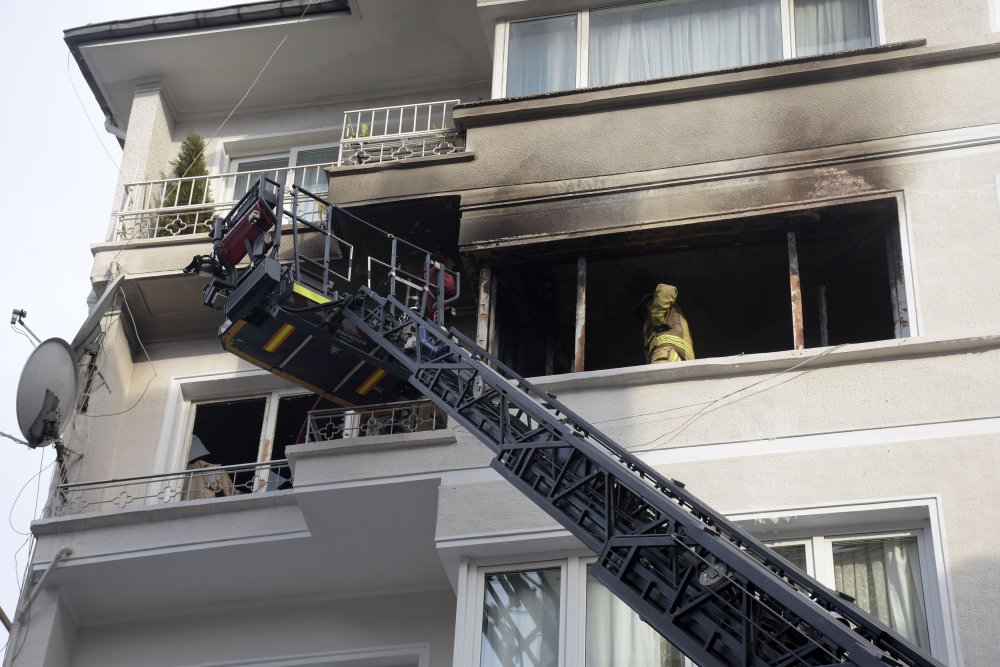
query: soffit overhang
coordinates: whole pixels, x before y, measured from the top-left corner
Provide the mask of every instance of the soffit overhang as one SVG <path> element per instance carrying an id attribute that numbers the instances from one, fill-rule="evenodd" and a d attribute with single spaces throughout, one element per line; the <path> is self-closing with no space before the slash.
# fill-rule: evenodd
<path id="1" fill-rule="evenodd" d="M 159 82 L 176 121 L 226 116 L 240 100 L 282 39 L 287 38 L 238 110 L 242 114 L 390 96 L 480 84 L 490 78 L 491 58 L 473 3 L 459 0 L 338 0 L 317 3 L 299 20 L 307 2 L 257 3 L 217 11 L 230 13 L 221 18 L 208 12 L 171 15 L 93 25 L 66 31 L 65 39 L 103 110 L 126 130 L 135 88 L 149 81 Z M 280 16 L 276 5 L 284 6 Z"/>

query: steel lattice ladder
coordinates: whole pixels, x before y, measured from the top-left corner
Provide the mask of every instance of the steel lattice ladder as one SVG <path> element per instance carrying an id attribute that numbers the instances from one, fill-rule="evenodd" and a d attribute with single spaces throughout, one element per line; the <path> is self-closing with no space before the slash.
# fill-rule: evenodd
<path id="1" fill-rule="evenodd" d="M 414 299 L 397 299 L 394 287 L 384 294 L 364 286 L 345 295 L 325 290 L 330 285 L 303 287 L 296 257 L 291 269 L 284 269 L 279 280 L 276 247 L 254 259 L 249 267 L 206 291 L 207 301 L 219 293 L 229 294 L 226 313 L 235 302 L 260 327 L 280 317 L 284 327 L 307 331 L 313 347 L 292 346 L 309 354 L 345 346 L 344 329 L 361 333 L 379 349 L 358 352 L 367 363 L 380 365 L 427 397 L 495 453 L 492 467 L 598 556 L 592 574 L 663 636 L 701 667 L 776 667 L 877 666 L 942 667 L 940 663 L 858 608 L 850 599 L 829 590 L 685 490 L 683 483 L 665 478 L 559 402 L 555 396 L 538 389 L 457 330 L 448 330 L 411 308 Z M 246 358 L 294 381 L 288 365 Z M 281 212 L 296 224 L 298 196 L 318 197 L 293 186 L 293 210 Z M 351 215 L 326 202 L 329 212 L 323 232 L 332 234 L 334 212 Z M 244 296 L 251 287 L 260 293 L 253 310 Z M 274 286 L 264 290 L 258 277 L 269 270 Z M 310 307 L 301 307 L 301 294 L 313 294 Z M 289 307 L 297 293 L 300 307 Z"/>

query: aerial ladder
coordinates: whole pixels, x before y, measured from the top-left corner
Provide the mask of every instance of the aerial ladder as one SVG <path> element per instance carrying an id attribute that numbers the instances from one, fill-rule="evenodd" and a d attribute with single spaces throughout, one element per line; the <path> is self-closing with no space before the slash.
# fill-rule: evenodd
<path id="1" fill-rule="evenodd" d="M 491 467 L 597 555 L 592 575 L 700 667 L 938 667 L 942 664 L 860 609 L 850 597 L 828 589 L 690 493 L 680 481 L 666 478 L 543 390 L 532 384 L 456 329 L 443 327 L 445 312 L 459 294 L 458 275 L 436 261 L 430 253 L 386 233 L 308 191 L 261 177 L 227 216 L 216 221 L 212 255 L 196 257 L 186 270 L 213 277 L 205 288 L 205 303 L 226 313 L 218 334 L 225 349 L 341 405 L 362 405 L 422 394 L 494 452 Z M 351 238 L 374 237 L 377 252 L 362 258 Z"/>

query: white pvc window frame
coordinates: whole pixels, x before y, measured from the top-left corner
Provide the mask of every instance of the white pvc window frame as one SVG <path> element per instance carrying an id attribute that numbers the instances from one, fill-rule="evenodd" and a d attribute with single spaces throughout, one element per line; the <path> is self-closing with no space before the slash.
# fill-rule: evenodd
<path id="1" fill-rule="evenodd" d="M 655 0 L 648 2 L 637 2 L 617 4 L 580 10 L 575 12 L 564 12 L 499 21 L 495 26 L 494 41 L 494 61 L 492 95 L 493 99 L 506 97 L 508 64 L 508 46 L 511 24 L 519 22 L 577 15 L 577 56 L 576 89 L 588 88 L 589 70 L 589 20 L 591 11 L 636 5 L 650 5 L 677 4 L 692 0 Z M 795 57 L 794 13 L 794 0 L 780 0 L 780 7 L 782 42 L 782 59 L 790 59 Z M 882 0 L 869 0 L 870 26 L 873 47 L 884 43 L 884 28 L 882 16 Z M 995 4 L 1000 4 L 1000 0 L 994 0 Z"/>
<path id="2" fill-rule="evenodd" d="M 466 581 L 471 584 L 466 593 L 470 596 L 471 609 L 476 611 L 471 617 L 471 629 L 472 635 L 461 655 L 456 651 L 456 664 L 469 665 L 480 665 L 482 653 L 482 622 L 485 599 L 485 584 L 487 575 L 553 569 L 558 569 L 560 573 L 559 608 L 558 667 L 566 667 L 575 663 L 567 661 L 567 621 L 570 604 L 575 604 L 575 599 L 569 595 L 569 590 L 573 587 L 570 577 L 575 576 L 575 572 L 571 571 L 569 559 L 556 559 L 488 566 L 470 566 Z M 461 656 L 464 662 L 457 662 Z"/>
<path id="3" fill-rule="evenodd" d="M 760 538 L 774 546 L 804 545 L 808 573 L 832 589 L 834 581 L 832 544 L 837 541 L 905 537 L 916 537 L 922 585 L 932 654 L 950 664 L 961 664 L 957 642 L 950 579 L 945 564 L 943 524 L 939 497 L 925 497 L 831 506 L 799 508 L 731 515 L 731 519 L 753 532 L 752 525 L 769 526 L 769 534 Z M 560 650 L 559 667 L 581 667 L 585 665 L 586 596 L 587 568 L 595 562 L 595 556 L 570 553 L 531 560 L 529 556 L 521 560 L 501 557 L 478 561 L 462 560 L 458 573 L 454 667 L 480 666 L 485 574 L 560 567 L 562 571 L 560 594 Z M 685 659 L 686 667 L 697 667 L 692 661 Z"/>

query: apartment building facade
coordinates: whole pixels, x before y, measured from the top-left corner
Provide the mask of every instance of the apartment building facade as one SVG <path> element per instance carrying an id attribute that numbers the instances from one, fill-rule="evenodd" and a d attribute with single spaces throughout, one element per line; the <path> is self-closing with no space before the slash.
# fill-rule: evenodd
<path id="1" fill-rule="evenodd" d="M 427 405 L 319 409 L 302 389 L 222 350 L 216 335 L 222 314 L 201 304 L 204 278 L 182 272 L 193 256 L 211 252 L 206 226 L 259 175 L 295 182 L 463 272 L 454 324 L 627 447 L 829 586 L 841 590 L 947 665 L 991 666 L 1000 652 L 996 630 L 1000 503 L 994 478 L 1000 442 L 996 371 L 1000 371 L 1000 182 L 1000 14 L 991 0 L 690 0 L 622 4 L 585 0 L 325 0 L 295 0 L 98 24 L 67 30 L 66 41 L 123 146 L 122 175 L 106 240 L 93 245 L 95 294 L 123 276 L 94 366 L 101 371 L 65 438 L 73 450 L 46 517 L 35 523 L 34 581 L 50 571 L 21 628 L 13 665 L 292 666 L 685 665 L 686 661 L 588 575 L 593 554 L 489 469 L 490 452 Z M 660 283 L 676 285 L 693 334 L 696 360 L 647 366 L 636 305 Z M 206 138 L 206 174 L 173 174 L 171 162 L 190 132 Z M 211 454 L 198 472 L 193 435 Z"/>

